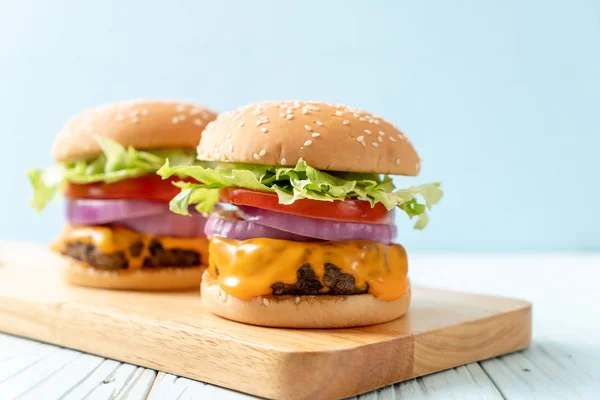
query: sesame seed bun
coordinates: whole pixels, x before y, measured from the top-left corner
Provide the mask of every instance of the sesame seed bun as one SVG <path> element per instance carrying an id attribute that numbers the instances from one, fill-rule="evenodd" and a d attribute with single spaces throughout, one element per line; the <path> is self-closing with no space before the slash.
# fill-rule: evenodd
<path id="1" fill-rule="evenodd" d="M 270 101 L 250 105 L 218 116 L 216 120 L 208 125 L 198 147 L 198 158 L 204 160 L 238 162 L 256 164 L 294 166 L 301 157 L 310 165 L 321 170 L 379 173 L 414 176 L 420 172 L 420 159 L 407 137 L 391 123 L 376 115 L 342 105 L 308 101 Z"/>
<path id="2" fill-rule="evenodd" d="M 220 287 L 216 280 L 210 278 L 209 274 L 205 272 L 202 280 L 201 289 L 202 304 L 205 309 L 215 314 L 228 319 L 249 324 L 273 327 L 298 328 L 341 328 L 370 325 L 390 321 L 403 315 L 407 312 L 410 305 L 411 294 L 410 288 L 402 298 L 392 301 L 383 301 L 369 294 L 356 295 L 285 296 L 268 296 L 256 297 L 248 301 L 239 299 L 224 292 Z"/>
<path id="3" fill-rule="evenodd" d="M 60 256 L 65 261 L 60 271 L 64 281 L 70 284 L 87 287 L 111 289 L 159 291 L 197 289 L 199 287 L 203 271 L 205 270 L 205 266 L 191 267 L 164 267 L 153 269 L 126 270 L 114 271 L 97 269 L 88 266 L 84 263 L 76 261 L 68 257 Z"/>
<path id="4" fill-rule="evenodd" d="M 216 118 L 216 113 L 202 106 L 189 103 L 157 101 L 128 101 L 104 105 L 89 109 L 69 119 L 59 132 L 52 148 L 52 155 L 56 162 L 65 162 L 75 160 L 92 158 L 100 154 L 101 150 L 94 137 L 100 136 L 108 137 L 124 146 L 132 146 L 137 149 L 186 148 L 195 148 L 202 132 L 208 123 Z"/>

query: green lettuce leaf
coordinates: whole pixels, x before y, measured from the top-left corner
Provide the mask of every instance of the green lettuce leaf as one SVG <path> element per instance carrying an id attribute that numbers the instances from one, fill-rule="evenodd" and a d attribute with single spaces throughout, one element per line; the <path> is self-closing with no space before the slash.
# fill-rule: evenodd
<path id="1" fill-rule="evenodd" d="M 63 170 L 61 166 L 54 166 L 44 171 L 36 169 L 26 171 L 33 189 L 33 195 L 30 201 L 30 204 L 36 211 L 41 212 L 48 202 L 55 196 L 56 192 L 62 189 L 64 185 Z"/>
<path id="2" fill-rule="evenodd" d="M 105 137 L 97 137 L 103 153 L 93 159 L 69 162 L 54 166 L 46 170 L 33 169 L 27 172 L 33 189 L 33 196 L 30 202 L 31 206 L 39 212 L 43 209 L 52 198 L 64 188 L 67 182 L 82 184 L 98 182 L 110 183 L 125 179 L 146 175 L 153 174 L 168 160 L 174 165 L 183 166 L 189 166 L 195 162 L 196 152 L 192 149 L 167 149 L 143 151 L 130 147 L 125 147 Z"/>
<path id="3" fill-rule="evenodd" d="M 439 183 L 427 184 L 406 189 L 396 190 L 391 177 L 373 174 L 324 172 L 309 166 L 301 159 L 294 168 L 249 164 L 204 162 L 191 166 L 174 166 L 167 160 L 157 173 L 164 179 L 174 175 L 193 178 L 201 183 L 175 182 L 176 186 L 182 189 L 181 193 L 170 202 L 170 208 L 175 213 L 187 215 L 190 205 L 195 205 L 200 212 L 209 212 L 218 200 L 218 188 L 237 187 L 278 194 L 279 204 L 291 204 L 298 199 L 310 199 L 322 201 L 332 201 L 350 199 L 363 199 L 369 201 L 372 207 L 379 202 L 389 210 L 399 206 L 410 218 L 418 217 L 415 228 L 422 229 L 427 225 L 428 220 L 427 211 L 441 200 L 443 194 Z"/>

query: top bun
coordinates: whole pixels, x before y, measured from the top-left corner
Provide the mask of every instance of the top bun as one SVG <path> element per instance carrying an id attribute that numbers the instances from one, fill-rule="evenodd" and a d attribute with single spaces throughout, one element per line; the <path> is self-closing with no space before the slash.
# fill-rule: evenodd
<path id="1" fill-rule="evenodd" d="M 308 165 L 321 170 L 361 172 L 415 176 L 419 173 L 420 165 L 419 157 L 406 136 L 393 125 L 380 117 L 362 110 L 341 105 L 310 101 L 269 101 L 246 106 L 220 115 L 208 125 L 198 147 L 198 159 L 210 161 L 223 161 L 270 165 L 294 166 L 301 157 Z"/>
<path id="2" fill-rule="evenodd" d="M 180 102 L 148 101 L 128 101 L 104 105 L 89 109 L 69 119 L 59 133 L 52 147 L 52 155 L 56 162 L 62 162 L 93 158 L 101 153 L 101 149 L 94 137 L 100 136 L 107 137 L 125 146 L 132 146 L 137 149 L 194 148 L 197 144 L 201 134 L 207 124 L 216 118 L 216 113 L 200 105 Z"/>

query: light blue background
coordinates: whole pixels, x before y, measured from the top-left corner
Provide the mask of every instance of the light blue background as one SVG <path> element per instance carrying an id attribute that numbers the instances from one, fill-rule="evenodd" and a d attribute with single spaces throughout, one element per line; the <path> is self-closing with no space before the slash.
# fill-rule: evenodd
<path id="1" fill-rule="evenodd" d="M 442 179 L 447 196 L 433 213 L 431 225 L 424 232 L 413 232 L 408 221 L 400 219 L 400 241 L 412 250 L 445 251 L 600 250 L 600 190 L 598 185 L 600 132 L 600 3 L 594 0 L 560 1 L 241 1 L 173 2 L 167 8 L 148 1 L 4 1 L 0 1 L 0 172 L 2 179 L 0 202 L 0 239 L 49 241 L 62 224 L 62 203 L 56 203 L 38 217 L 25 203 L 30 193 L 24 169 L 50 165 L 49 149 L 54 135 L 66 118 L 88 106 L 128 98 L 179 98 L 199 101 L 221 112 L 260 99 L 318 99 L 360 106 L 391 120 L 409 135 L 423 159 L 422 176 L 399 181 L 405 185 Z"/>

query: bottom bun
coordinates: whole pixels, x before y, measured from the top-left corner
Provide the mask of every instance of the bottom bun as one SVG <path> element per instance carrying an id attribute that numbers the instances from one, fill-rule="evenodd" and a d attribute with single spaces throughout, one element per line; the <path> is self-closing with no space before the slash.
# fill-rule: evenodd
<path id="1" fill-rule="evenodd" d="M 81 286 L 112 289 L 164 291 L 173 290 L 196 289 L 200 286 L 202 274 L 205 268 L 204 266 L 194 267 L 163 267 L 154 269 L 128 270 L 113 271 L 98 269 L 67 259 L 67 263 L 63 267 L 61 271 L 64 280 L 68 283 Z"/>
<path id="2" fill-rule="evenodd" d="M 362 326 L 386 322 L 397 318 L 405 314 L 409 308 L 411 295 L 410 289 L 399 299 L 392 301 L 383 301 L 369 294 L 356 295 L 282 296 L 269 296 L 257 297 L 247 301 L 242 300 L 230 295 L 223 291 L 215 280 L 211 280 L 205 272 L 201 288 L 202 305 L 209 311 L 215 314 L 228 319 L 249 324 L 273 327 L 300 328 L 338 328 Z"/>

